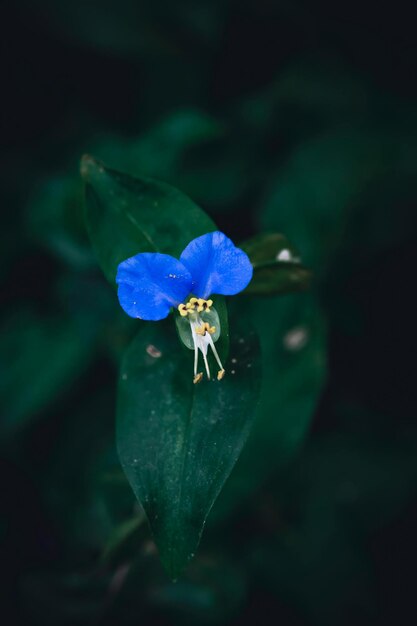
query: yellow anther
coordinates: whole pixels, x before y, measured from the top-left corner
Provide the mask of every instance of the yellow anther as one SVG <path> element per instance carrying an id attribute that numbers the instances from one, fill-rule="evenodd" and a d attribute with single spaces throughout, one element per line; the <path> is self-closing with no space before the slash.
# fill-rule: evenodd
<path id="1" fill-rule="evenodd" d="M 195 384 L 199 383 L 202 379 L 203 377 L 203 373 L 201 372 L 194 376 L 193 383 Z"/>
<path id="2" fill-rule="evenodd" d="M 225 370 L 223 369 L 221 370 L 219 370 L 217 374 L 217 380 L 222 380 L 225 374 Z"/>
<path id="3" fill-rule="evenodd" d="M 208 322 L 204 322 L 201 326 L 196 328 L 195 331 L 198 335 L 200 335 L 204 336 L 207 332 L 210 334 L 214 334 L 216 330 L 215 326 L 210 326 Z"/>
<path id="4" fill-rule="evenodd" d="M 197 311 L 200 312 L 206 311 L 209 312 L 213 302 L 212 300 L 207 300 L 200 298 L 199 298 L 197 302 L 198 306 L 197 307 Z"/>
<path id="5" fill-rule="evenodd" d="M 179 314 L 184 317 L 191 313 L 195 312 L 197 310 L 198 314 L 204 311 L 210 312 L 210 308 L 213 303 L 212 299 L 207 300 L 200 298 L 193 297 L 186 303 L 180 304 L 178 307 Z M 206 330 L 212 334 L 215 332 L 215 327 L 210 327 L 207 323 Z M 201 332 L 197 334 L 205 334 Z"/>

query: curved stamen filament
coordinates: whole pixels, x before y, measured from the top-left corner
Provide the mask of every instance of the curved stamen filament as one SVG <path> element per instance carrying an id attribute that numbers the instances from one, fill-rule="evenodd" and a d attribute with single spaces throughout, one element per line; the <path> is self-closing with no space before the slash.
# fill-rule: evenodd
<path id="1" fill-rule="evenodd" d="M 194 383 L 199 381 L 196 381 L 197 374 L 198 360 L 198 348 L 196 343 L 195 342 L 194 355 Z"/>
<path id="2" fill-rule="evenodd" d="M 211 334 L 215 332 L 215 328 L 210 326 L 208 323 L 202 321 L 198 315 L 194 315 L 190 320 L 191 329 L 194 346 L 194 384 L 196 384 L 202 380 L 203 375 L 201 372 L 197 373 L 198 365 L 198 351 L 201 351 L 207 376 L 210 381 L 211 375 L 207 357 L 208 347 L 210 346 L 217 363 L 220 369 L 217 375 L 217 379 L 220 380 L 224 377 L 225 371 L 223 367 L 219 356 L 213 341 Z"/>
<path id="3" fill-rule="evenodd" d="M 208 335 L 208 340 L 212 349 L 214 356 L 219 366 L 221 372 L 222 370 L 223 374 L 221 377 L 222 379 L 224 375 L 224 370 L 222 364 L 215 346 L 213 341 L 210 335 Z"/>
<path id="4" fill-rule="evenodd" d="M 206 370 L 208 380 L 209 378 L 209 381 L 211 377 L 210 372 L 210 371 L 207 359 L 207 353 L 202 352 L 204 362 Z"/>

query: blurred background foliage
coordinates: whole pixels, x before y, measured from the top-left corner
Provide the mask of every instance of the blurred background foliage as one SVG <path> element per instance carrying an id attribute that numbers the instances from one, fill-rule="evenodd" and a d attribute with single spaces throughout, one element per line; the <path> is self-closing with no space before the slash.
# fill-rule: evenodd
<path id="1" fill-rule="evenodd" d="M 401 0 L 395 7 L 354 1 L 342 8 L 326 1 L 232 0 L 94 0 L 59 3 L 48 0 L 23 0 L 17 4 L 8 0 L 2 21 L 2 227 L 0 233 L 2 319 L 0 352 L 1 478 L 2 619 L 8 624 L 243 624 L 254 621 L 292 625 L 409 624 L 415 620 L 414 592 L 417 466 L 416 392 L 414 363 L 417 166 L 416 50 L 414 23 Z M 85 232 L 78 160 L 87 151 L 117 169 L 164 179 L 192 196 L 237 243 L 261 232 L 283 232 L 314 276 L 309 293 L 263 298 L 242 295 L 236 305 L 242 316 L 258 324 L 263 348 L 264 385 L 254 429 L 242 456 L 212 512 L 199 553 L 177 584 L 170 583 L 159 563 L 143 516 L 119 468 L 114 445 L 115 385 L 120 358 L 138 326 L 125 316 L 99 271 Z"/>

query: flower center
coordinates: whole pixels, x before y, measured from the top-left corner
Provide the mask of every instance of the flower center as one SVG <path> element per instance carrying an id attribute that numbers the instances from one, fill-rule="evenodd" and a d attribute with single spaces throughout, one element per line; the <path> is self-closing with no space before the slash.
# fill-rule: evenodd
<path id="1" fill-rule="evenodd" d="M 195 312 L 200 313 L 204 311 L 210 312 L 211 306 L 213 305 L 213 301 L 211 299 L 207 300 L 200 298 L 193 297 L 185 304 L 181 304 L 178 306 L 178 310 L 181 316 L 185 317 Z"/>
<path id="2" fill-rule="evenodd" d="M 213 301 L 193 297 L 186 303 L 181 304 L 177 307 L 182 320 L 178 319 L 179 324 L 177 324 L 183 341 L 187 347 L 194 350 L 194 384 L 199 383 L 203 377 L 203 373 L 198 371 L 198 365 L 199 351 L 202 355 L 208 380 L 211 378 L 210 370 L 207 358 L 208 349 L 211 348 L 215 359 L 220 369 L 217 374 L 217 379 L 220 380 L 224 377 L 225 371 L 223 367 L 214 343 L 220 337 L 220 321 L 217 313 L 214 308 L 212 310 Z"/>

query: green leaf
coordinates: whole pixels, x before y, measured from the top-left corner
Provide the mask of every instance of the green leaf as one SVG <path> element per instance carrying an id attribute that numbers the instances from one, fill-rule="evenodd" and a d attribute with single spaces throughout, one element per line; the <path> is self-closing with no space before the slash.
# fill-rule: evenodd
<path id="1" fill-rule="evenodd" d="M 306 436 L 326 379 L 326 339 L 325 326 L 322 313 L 312 293 L 289 295 L 285 297 L 248 301 L 241 313 L 243 320 L 252 320 L 259 332 L 262 350 L 262 364 L 263 376 L 261 397 L 257 410 L 254 428 L 249 441 L 213 513 L 217 519 L 225 517 L 251 493 L 255 492 L 273 473 L 282 469 L 299 449 Z"/>
<path id="2" fill-rule="evenodd" d="M 410 125 L 407 129 L 407 142 L 402 139 L 404 130 L 393 132 L 389 129 L 366 130 L 356 127 L 331 131 L 305 141 L 292 151 L 287 161 L 272 178 L 270 190 L 263 205 L 260 209 L 262 226 L 267 230 L 281 229 L 299 246 L 303 259 L 318 275 L 323 274 L 341 250 L 348 249 L 348 235 L 355 247 L 360 240 L 365 250 L 383 235 L 386 244 L 392 245 L 392 236 L 398 228 L 390 215 L 402 210 L 398 199 L 404 191 L 404 186 L 415 186 L 416 172 L 415 140 Z M 400 180 L 400 187 L 394 188 L 393 179 Z M 393 171 L 398 172 L 394 178 L 386 173 Z M 352 216 L 356 216 L 355 228 L 351 222 Z M 402 219 L 400 224 L 408 224 L 407 219 Z M 387 207 L 387 193 L 390 200 Z M 390 210 L 389 205 L 396 207 Z"/>
<path id="3" fill-rule="evenodd" d="M 254 268 L 254 272 L 252 280 L 244 292 L 248 295 L 278 295 L 307 289 L 311 281 L 311 272 L 301 265 L 299 254 L 283 235 L 276 233 L 259 235 L 245 242 L 239 246 L 248 254 Z"/>
<path id="4" fill-rule="evenodd" d="M 181 346 L 172 326 L 163 322 L 156 325 L 148 325 L 140 332 L 127 351 L 122 367 L 119 387 L 117 419 L 117 444 L 120 461 L 133 490 L 146 512 L 163 564 L 174 579 L 192 557 L 198 545 L 207 515 L 231 471 L 246 441 L 252 422 L 259 391 L 260 376 L 258 343 L 256 335 L 250 331 L 232 336 L 230 365 L 223 381 L 203 381 L 195 386 L 192 381 L 193 355 Z"/>
<path id="5" fill-rule="evenodd" d="M 111 169 L 89 156 L 84 156 L 81 165 L 81 172 L 86 184 L 86 216 L 87 228 L 94 248 L 103 271 L 110 283 L 114 284 L 118 263 L 140 252 L 159 252 L 178 257 L 189 242 L 200 235 L 216 230 L 216 226 L 208 216 L 184 194 L 167 184 L 150 179 L 133 177 Z"/>
<path id="6" fill-rule="evenodd" d="M 212 211 L 231 210 L 253 184 L 259 170 L 263 171 L 258 159 L 256 168 L 254 164 L 248 165 L 248 151 L 253 155 L 252 147 L 242 135 L 241 130 L 193 108 L 187 108 L 178 110 L 167 116 L 163 117 L 145 133 L 128 139 L 110 135 L 91 145 L 92 152 L 99 158 L 110 165 L 117 164 L 117 168 L 133 176 L 147 176 L 165 181 L 183 190 L 191 197 L 210 207 Z"/>
<path id="7" fill-rule="evenodd" d="M 191 240 L 216 229 L 215 225 L 209 216 L 180 191 L 166 184 L 147 178 L 138 178 L 112 170 L 89 156 L 84 156 L 81 165 L 81 172 L 86 184 L 86 219 L 88 232 L 100 264 L 108 280 L 114 285 L 118 263 L 140 252 L 159 252 L 178 257 Z M 219 350 L 226 359 L 228 348 L 228 328 L 227 309 L 222 296 L 215 296 L 215 306 L 219 315 L 222 334 L 219 341 Z"/>

